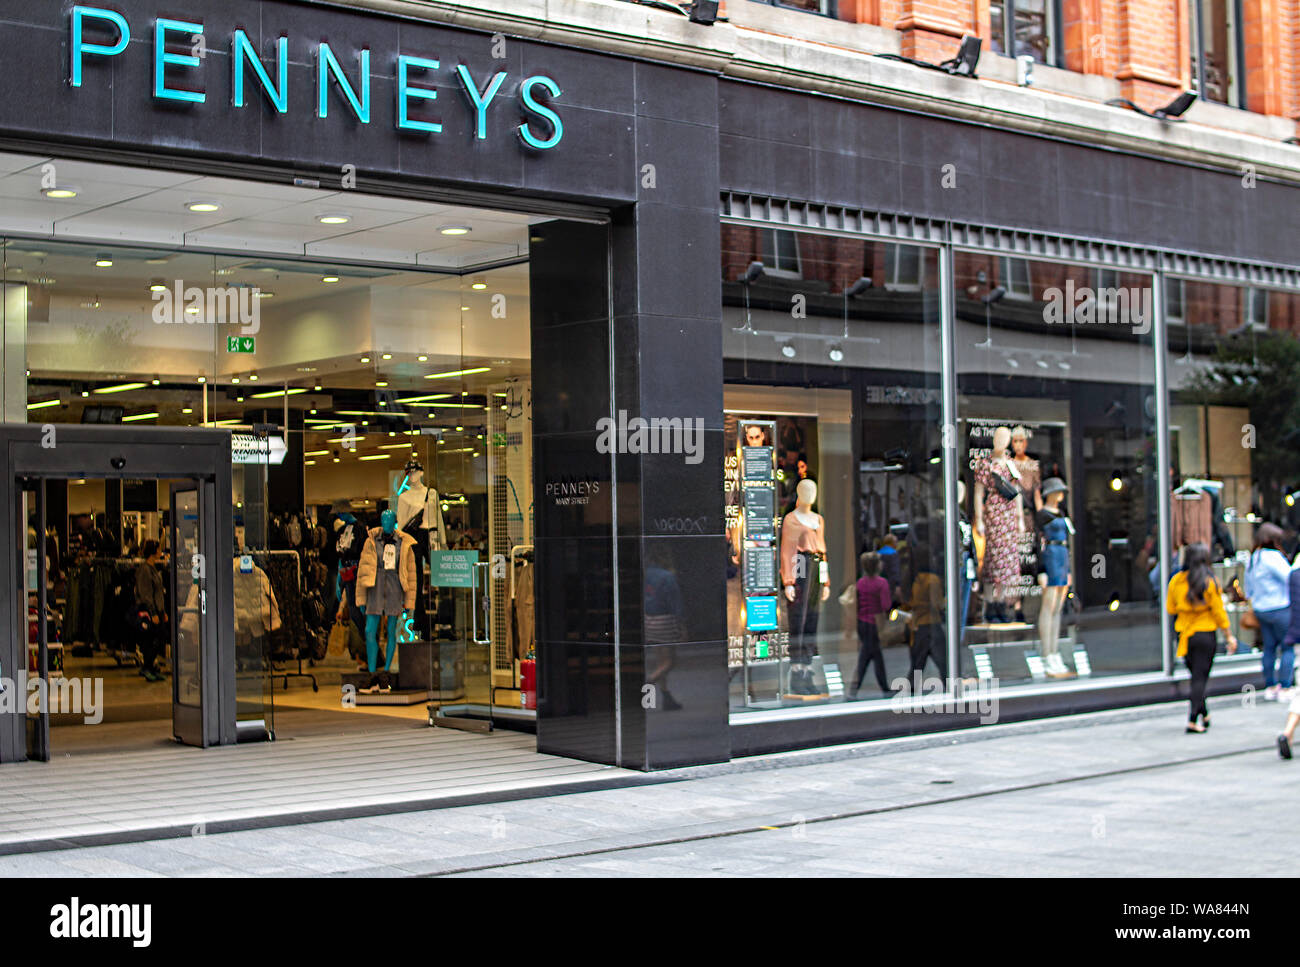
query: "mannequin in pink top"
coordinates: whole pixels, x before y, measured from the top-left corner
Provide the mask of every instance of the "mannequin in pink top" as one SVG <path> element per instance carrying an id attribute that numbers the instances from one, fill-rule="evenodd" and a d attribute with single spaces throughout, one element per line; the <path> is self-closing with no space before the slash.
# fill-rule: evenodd
<path id="1" fill-rule="evenodd" d="M 826 565 L 825 521 L 811 509 L 817 497 L 817 485 L 812 479 L 803 479 L 796 488 L 796 507 L 782 519 L 780 549 L 780 573 L 786 599 L 791 659 L 789 693 L 806 699 L 828 694 L 816 685 L 812 664 L 818 652 L 816 637 L 820 606 L 830 595 L 829 571 Z"/>

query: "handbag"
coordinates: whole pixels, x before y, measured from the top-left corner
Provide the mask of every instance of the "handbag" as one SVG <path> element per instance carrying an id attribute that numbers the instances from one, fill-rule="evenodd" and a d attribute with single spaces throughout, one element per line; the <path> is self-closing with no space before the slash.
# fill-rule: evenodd
<path id="1" fill-rule="evenodd" d="M 353 627 L 350 621 L 345 620 L 334 623 L 329 631 L 327 648 L 326 652 L 329 657 L 344 657 L 348 651 L 349 628 Z"/>
<path id="2" fill-rule="evenodd" d="M 1241 628 L 1247 630 L 1256 630 L 1260 628 L 1260 621 L 1255 613 L 1251 604 L 1247 602 L 1246 608 L 1242 614 L 1239 623 Z"/>
<path id="3" fill-rule="evenodd" d="M 882 647 L 906 644 L 910 613 L 897 609 L 892 610 L 877 617 L 878 636 Z"/>
<path id="4" fill-rule="evenodd" d="M 1007 500 L 1013 500 L 1021 495 L 1021 489 L 1009 480 L 999 475 L 994 474 L 994 479 L 995 487 L 1000 496 Z"/>

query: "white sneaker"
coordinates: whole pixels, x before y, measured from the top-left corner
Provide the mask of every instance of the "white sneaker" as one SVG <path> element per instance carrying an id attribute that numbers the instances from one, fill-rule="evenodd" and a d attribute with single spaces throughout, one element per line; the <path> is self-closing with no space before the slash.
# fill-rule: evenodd
<path id="1" fill-rule="evenodd" d="M 1296 693 L 1295 687 L 1281 687 L 1278 694 L 1278 701 L 1290 703 L 1294 698 Z"/>
<path id="2" fill-rule="evenodd" d="M 1265 701 L 1276 702 L 1279 700 L 1280 686 L 1274 685 L 1266 688 L 1265 693 Z"/>

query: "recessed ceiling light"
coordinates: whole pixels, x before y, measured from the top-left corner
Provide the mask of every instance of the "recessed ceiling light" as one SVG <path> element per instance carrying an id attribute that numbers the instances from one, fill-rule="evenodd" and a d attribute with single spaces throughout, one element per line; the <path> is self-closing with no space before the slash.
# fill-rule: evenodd
<path id="1" fill-rule="evenodd" d="M 844 349 L 838 344 L 836 344 L 831 346 L 827 353 L 830 360 L 837 363 L 842 361 L 844 357 Z"/>
<path id="2" fill-rule="evenodd" d="M 210 213 L 219 211 L 221 206 L 217 203 L 210 201 L 191 201 L 186 204 L 186 208 L 191 212 L 196 213 Z"/>
<path id="3" fill-rule="evenodd" d="M 274 292 L 262 290 L 258 290 L 255 294 L 255 298 L 262 299 L 273 298 L 275 294 Z"/>
<path id="4" fill-rule="evenodd" d="M 44 188 L 41 193 L 47 198 L 59 200 L 71 199 L 77 197 L 79 193 L 79 189 L 69 186 L 59 187 Z"/>
<path id="5" fill-rule="evenodd" d="M 256 381 L 257 381 L 259 377 L 255 373 L 251 373 L 253 374 L 250 374 L 250 380 L 255 382 Z"/>
<path id="6" fill-rule="evenodd" d="M 491 367 L 480 367 L 432 374 L 427 375 L 423 378 L 430 379 L 447 378 L 489 372 Z"/>
<path id="7" fill-rule="evenodd" d="M 231 267 L 224 267 L 216 270 L 216 275 L 223 277 L 233 275 L 235 272 L 235 268 Z"/>
<path id="8" fill-rule="evenodd" d="M 199 307 L 192 305 L 186 307 L 185 312 L 188 314 L 194 315 L 199 313 Z"/>
<path id="9" fill-rule="evenodd" d="M 442 235 L 449 236 L 460 236 L 468 234 L 472 231 L 471 227 L 463 225 L 448 225 L 440 228 L 439 230 Z"/>
<path id="10" fill-rule="evenodd" d="M 428 355 L 420 355 L 417 357 L 417 361 L 424 362 L 428 360 Z"/>
<path id="11" fill-rule="evenodd" d="M 235 384 L 239 384 L 241 381 L 239 377 L 233 377 L 232 379 L 232 383 Z"/>
<path id="12" fill-rule="evenodd" d="M 384 360 L 392 360 L 392 353 L 385 353 L 380 357 Z"/>
<path id="13" fill-rule="evenodd" d="M 320 224 L 327 225 L 338 225 L 347 224 L 351 219 L 350 215 L 343 213 L 327 213 L 319 216 L 317 219 Z"/>
<path id="14" fill-rule="evenodd" d="M 158 378 L 154 378 L 151 382 L 152 385 L 160 385 L 160 381 Z"/>
<path id="15" fill-rule="evenodd" d="M 199 376 L 196 381 L 202 384 L 202 383 L 206 383 L 206 377 L 204 376 Z"/>
<path id="16" fill-rule="evenodd" d="M 364 364 L 370 363 L 371 360 L 369 356 L 364 356 L 360 358 L 360 362 Z"/>
<path id="17" fill-rule="evenodd" d="M 154 280 L 149 287 L 151 292 L 161 292 L 168 291 L 168 286 L 160 280 Z"/>
<path id="18" fill-rule="evenodd" d="M 794 358 L 797 352 L 794 345 L 791 341 L 787 341 L 781 344 L 780 349 L 783 356 L 787 358 Z"/>
<path id="19" fill-rule="evenodd" d="M 168 256 L 164 257 L 154 257 L 145 260 L 146 264 L 157 265 L 165 264 L 171 261 L 171 257 Z"/>
<path id="20" fill-rule="evenodd" d="M 469 311 L 470 307 L 466 306 L 461 306 L 461 311 Z"/>
<path id="21" fill-rule="evenodd" d="M 487 284 L 485 280 L 481 278 L 477 278 L 471 285 L 472 289 L 481 291 L 487 289 Z"/>
<path id="22" fill-rule="evenodd" d="M 389 385 L 387 381 L 377 381 L 375 384 L 376 388 L 385 388 Z"/>
<path id="23" fill-rule="evenodd" d="M 186 415 L 192 414 L 194 412 L 192 408 L 188 407 L 184 407 L 181 412 Z"/>
<path id="24" fill-rule="evenodd" d="M 340 282 L 340 278 L 336 276 L 326 276 L 321 279 L 322 283 L 332 284 Z"/>
<path id="25" fill-rule="evenodd" d="M 112 258 L 106 255 L 100 255 L 95 262 L 95 267 L 104 268 L 112 267 L 114 265 Z"/>

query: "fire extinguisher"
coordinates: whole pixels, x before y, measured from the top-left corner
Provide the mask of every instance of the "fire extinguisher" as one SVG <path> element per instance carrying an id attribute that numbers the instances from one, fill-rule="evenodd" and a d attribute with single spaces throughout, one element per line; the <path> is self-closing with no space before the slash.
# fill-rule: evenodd
<path id="1" fill-rule="evenodd" d="M 530 709 L 536 709 L 537 705 L 536 676 L 536 659 L 535 652 L 531 647 L 525 658 L 520 661 L 520 688 L 523 708 Z"/>

